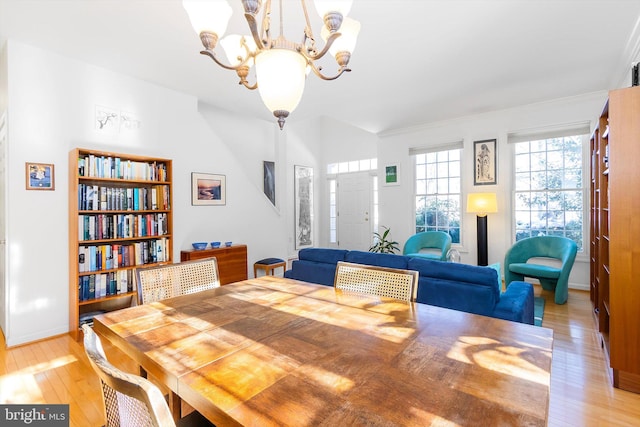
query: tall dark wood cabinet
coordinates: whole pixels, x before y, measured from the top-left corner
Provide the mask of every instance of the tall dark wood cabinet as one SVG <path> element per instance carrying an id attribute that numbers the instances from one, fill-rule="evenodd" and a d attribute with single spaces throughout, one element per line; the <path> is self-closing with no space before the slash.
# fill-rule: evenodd
<path id="1" fill-rule="evenodd" d="M 611 91 L 591 138 L 591 149 L 590 266 L 590 295 L 603 348 L 610 364 L 612 380 L 615 387 L 640 393 L 640 197 L 637 192 L 640 185 L 640 86 Z"/>

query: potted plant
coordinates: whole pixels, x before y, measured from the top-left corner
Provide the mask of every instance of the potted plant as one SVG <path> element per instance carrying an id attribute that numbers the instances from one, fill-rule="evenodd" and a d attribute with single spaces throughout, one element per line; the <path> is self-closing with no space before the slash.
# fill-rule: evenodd
<path id="1" fill-rule="evenodd" d="M 390 240 L 389 234 L 391 229 L 383 226 L 382 226 L 385 230 L 382 235 L 377 232 L 373 232 L 374 238 L 374 244 L 369 249 L 370 252 L 383 253 L 389 253 L 393 254 L 399 251 L 398 242 Z"/>

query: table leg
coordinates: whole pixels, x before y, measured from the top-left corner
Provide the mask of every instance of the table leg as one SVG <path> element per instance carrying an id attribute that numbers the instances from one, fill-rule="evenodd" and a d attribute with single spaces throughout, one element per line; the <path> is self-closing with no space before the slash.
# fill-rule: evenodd
<path id="1" fill-rule="evenodd" d="M 170 390 L 169 395 L 169 406 L 170 410 L 173 415 L 174 421 L 177 422 L 181 419 L 181 398 L 177 394 Z"/>

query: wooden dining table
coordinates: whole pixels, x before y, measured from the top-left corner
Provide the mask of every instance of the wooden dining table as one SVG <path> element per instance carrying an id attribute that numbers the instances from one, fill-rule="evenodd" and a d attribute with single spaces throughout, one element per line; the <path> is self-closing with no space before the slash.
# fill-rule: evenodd
<path id="1" fill-rule="evenodd" d="M 98 315 L 94 320 L 94 330 L 115 345 L 183 400 L 218 426 L 234 425 L 257 426 L 425 426 L 429 425 L 466 426 L 543 426 L 547 423 L 553 336 L 552 330 L 423 304 L 344 292 L 327 286 L 269 276 L 263 276 L 196 293 Z"/>

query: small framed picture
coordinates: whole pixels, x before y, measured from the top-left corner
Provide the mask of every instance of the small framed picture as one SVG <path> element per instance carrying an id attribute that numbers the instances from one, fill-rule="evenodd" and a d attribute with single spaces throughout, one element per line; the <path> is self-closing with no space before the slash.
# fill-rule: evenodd
<path id="1" fill-rule="evenodd" d="M 34 163 L 26 162 L 26 190 L 55 190 L 54 164 Z"/>
<path id="2" fill-rule="evenodd" d="M 205 173 L 192 173 L 192 205 L 196 206 L 217 205 L 226 205 L 226 176 L 222 175 Z"/>
<path id="3" fill-rule="evenodd" d="M 271 161 L 263 161 L 263 189 L 264 193 L 274 206 L 276 206 L 275 183 L 275 162 Z"/>
<path id="4" fill-rule="evenodd" d="M 493 185 L 497 184 L 496 153 L 496 139 L 474 141 L 474 185 Z"/>
<path id="5" fill-rule="evenodd" d="M 400 168 L 399 164 L 392 164 L 390 165 L 386 165 L 384 172 L 385 173 L 384 178 L 384 185 L 400 185 Z"/>

